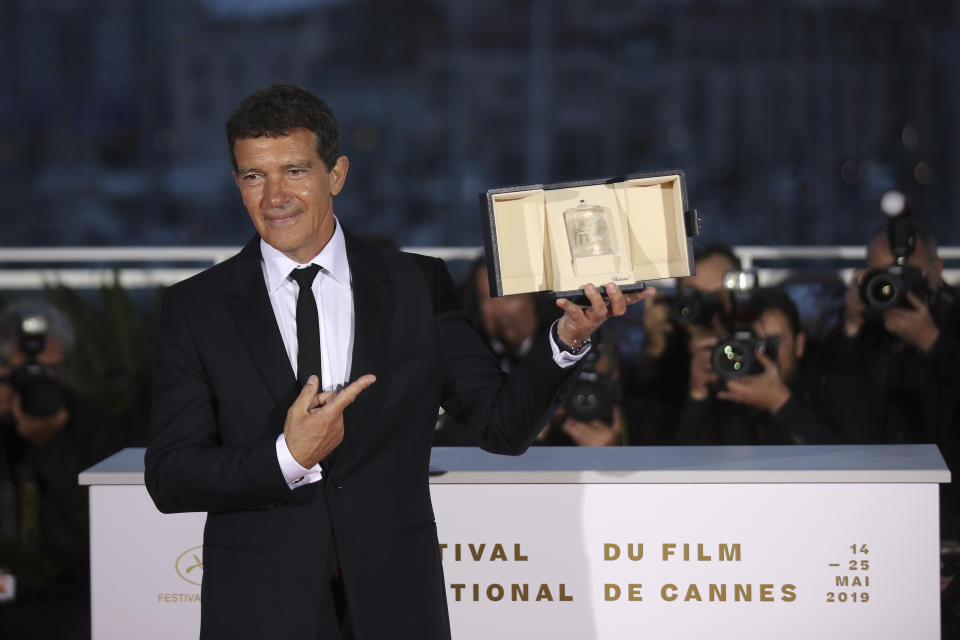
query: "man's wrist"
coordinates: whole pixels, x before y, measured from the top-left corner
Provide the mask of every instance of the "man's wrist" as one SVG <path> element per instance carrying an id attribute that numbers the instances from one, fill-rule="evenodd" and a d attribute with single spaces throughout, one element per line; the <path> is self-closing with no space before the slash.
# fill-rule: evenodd
<path id="1" fill-rule="evenodd" d="M 560 333 L 560 321 L 556 321 L 551 328 L 552 336 L 557 346 L 560 350 L 574 355 L 578 355 L 586 350 L 591 345 L 591 337 L 589 336 L 581 340 L 578 340 L 569 336 L 564 339 Z"/>
<path id="2" fill-rule="evenodd" d="M 844 320 L 843 331 L 845 336 L 849 338 L 857 337 L 863 325 L 863 320 L 859 318 L 855 320 L 849 319 Z"/>
<path id="3" fill-rule="evenodd" d="M 705 400 L 709 397 L 710 393 L 709 389 L 706 387 L 699 387 L 690 389 L 689 394 L 689 398 L 694 401 L 700 402 Z"/>
<path id="4" fill-rule="evenodd" d="M 791 397 L 791 393 L 788 388 L 783 388 L 774 393 L 772 400 L 767 407 L 771 415 L 775 415 L 784 407 Z"/>
<path id="5" fill-rule="evenodd" d="M 925 354 L 928 354 L 934 346 L 939 338 L 940 334 L 939 329 L 933 326 L 932 330 L 929 330 L 922 333 L 917 343 L 917 348 Z"/>
<path id="6" fill-rule="evenodd" d="M 310 468 L 305 467 L 293 457 L 286 442 L 284 434 L 280 434 L 275 443 L 277 457 L 281 472 L 289 488 L 294 489 L 300 486 L 318 481 L 322 478 L 322 471 L 318 464 Z"/>

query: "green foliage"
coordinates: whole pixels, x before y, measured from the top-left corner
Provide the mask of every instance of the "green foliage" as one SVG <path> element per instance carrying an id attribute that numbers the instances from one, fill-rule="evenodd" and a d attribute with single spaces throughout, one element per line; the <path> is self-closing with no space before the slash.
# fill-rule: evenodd
<path id="1" fill-rule="evenodd" d="M 114 272 L 113 283 L 101 287 L 98 300 L 95 304 L 75 290 L 63 285 L 47 287 L 46 293 L 48 300 L 69 316 L 75 327 L 76 342 L 70 361 L 68 379 L 72 387 L 104 408 L 122 418 L 133 422 L 132 426 L 139 430 L 145 427 L 149 408 L 150 390 L 159 317 L 159 291 L 154 297 L 147 309 L 138 313 L 129 292 L 120 285 L 118 273 Z"/>

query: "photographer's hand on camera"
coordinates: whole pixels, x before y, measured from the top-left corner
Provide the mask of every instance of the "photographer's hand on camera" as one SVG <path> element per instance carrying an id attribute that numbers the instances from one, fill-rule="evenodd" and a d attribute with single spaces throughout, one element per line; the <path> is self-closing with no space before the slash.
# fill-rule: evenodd
<path id="1" fill-rule="evenodd" d="M 717 343 L 718 338 L 714 336 L 699 339 L 691 344 L 691 354 L 689 396 L 691 400 L 700 401 L 706 400 L 710 395 L 712 386 L 718 379 L 712 363 L 712 352 Z"/>
<path id="2" fill-rule="evenodd" d="M 562 425 L 563 432 L 578 446 L 609 446 L 619 444 L 622 418 L 622 413 L 619 406 L 614 406 L 612 425 L 600 419 L 583 422 L 567 416 Z"/>
<path id="3" fill-rule="evenodd" d="M 862 328 L 866 318 L 866 308 L 860 295 L 859 290 L 859 283 L 866 270 L 860 269 L 853 272 L 850 284 L 846 292 L 843 320 L 843 327 L 844 335 L 849 338 L 856 337 Z"/>
<path id="4" fill-rule="evenodd" d="M 928 306 L 911 292 L 907 296 L 912 308 L 893 308 L 884 312 L 883 319 L 885 329 L 906 343 L 916 348 L 924 353 L 928 353 L 939 337 L 939 330 L 932 317 Z"/>
<path id="5" fill-rule="evenodd" d="M 717 398 L 764 410 L 772 414 L 777 413 L 786 403 L 792 394 L 783 380 L 776 362 L 759 350 L 754 353 L 757 360 L 763 368 L 763 372 L 755 375 L 749 375 L 728 381 L 725 390 L 716 392 Z"/>
<path id="6" fill-rule="evenodd" d="M 69 414 L 66 408 L 62 407 L 53 415 L 42 417 L 32 416 L 24 412 L 18 395 L 14 395 L 12 413 L 17 434 L 32 445 L 38 447 L 47 443 L 69 423 Z"/>

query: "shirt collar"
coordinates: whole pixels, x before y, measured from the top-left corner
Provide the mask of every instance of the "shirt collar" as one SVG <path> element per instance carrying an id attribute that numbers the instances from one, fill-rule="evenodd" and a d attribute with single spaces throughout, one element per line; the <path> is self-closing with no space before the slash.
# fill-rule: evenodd
<path id="1" fill-rule="evenodd" d="M 321 266 L 325 274 L 329 276 L 340 285 L 346 287 L 350 287 L 350 272 L 347 257 L 345 240 L 341 225 L 336 220 L 336 226 L 332 237 L 318 254 L 308 262 L 303 264 L 297 263 L 275 248 L 268 244 L 261 238 L 260 245 L 262 261 L 268 292 L 272 293 L 286 282 L 290 273 L 293 269 L 305 266 L 312 263 Z"/>

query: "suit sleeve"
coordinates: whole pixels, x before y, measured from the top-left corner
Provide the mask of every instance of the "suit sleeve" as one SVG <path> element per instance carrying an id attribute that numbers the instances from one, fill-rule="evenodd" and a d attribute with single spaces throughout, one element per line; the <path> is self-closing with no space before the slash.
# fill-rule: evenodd
<path id="1" fill-rule="evenodd" d="M 282 476 L 276 454 L 274 436 L 242 446 L 227 447 L 222 444 L 218 431 L 217 398 L 212 389 L 199 352 L 188 314 L 174 287 L 165 292 L 162 306 L 148 442 L 145 458 L 145 484 L 160 512 L 215 511 L 248 508 L 289 499 L 290 492 Z"/>
<path id="2" fill-rule="evenodd" d="M 510 376 L 502 372 L 495 357 L 471 324 L 456 297 L 454 285 L 444 264 L 438 259 L 421 263 L 433 294 L 442 363 L 442 406 L 452 417 L 466 427 L 481 448 L 494 453 L 518 455 L 528 448 L 561 402 L 564 389 L 577 367 L 562 368 L 555 363 L 547 336 L 542 336 L 535 341 L 528 354 Z"/>

